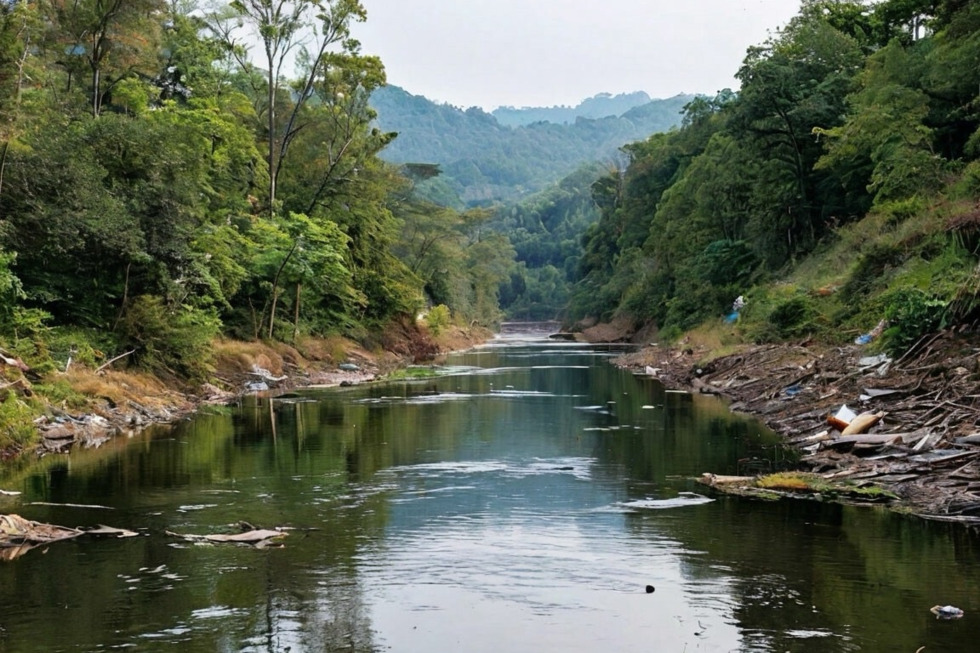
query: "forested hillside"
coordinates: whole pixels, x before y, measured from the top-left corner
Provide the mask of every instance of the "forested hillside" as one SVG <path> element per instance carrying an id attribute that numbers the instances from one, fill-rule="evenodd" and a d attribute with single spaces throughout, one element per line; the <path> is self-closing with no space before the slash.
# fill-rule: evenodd
<path id="1" fill-rule="evenodd" d="M 561 124 L 572 124 L 579 118 L 597 119 L 612 116 L 621 116 L 633 109 L 653 102 L 647 93 L 640 91 L 615 95 L 608 93 L 602 93 L 586 99 L 575 106 L 529 107 L 498 107 L 490 113 L 502 125 L 515 127 L 527 125 L 537 122 L 549 122 Z M 656 105 L 661 106 L 661 102 L 657 100 Z M 677 124 L 674 120 L 670 125 Z M 676 110 L 673 117 L 676 119 Z"/>
<path id="2" fill-rule="evenodd" d="M 438 104 L 394 86 L 386 86 L 373 92 L 370 103 L 378 113 L 377 122 L 382 130 L 395 132 L 399 135 L 382 154 L 383 159 L 396 163 L 430 163 L 439 165 L 443 175 L 426 189 L 431 199 L 456 207 L 489 205 L 501 201 L 512 202 L 555 183 L 584 164 L 615 159 L 623 144 L 679 125 L 681 108 L 693 98 L 681 95 L 665 100 L 656 100 L 630 109 L 623 114 L 595 119 L 579 118 L 571 124 L 540 122 L 518 127 L 504 126 L 492 115 L 475 106 L 464 110 L 448 105 Z"/>
<path id="3" fill-rule="evenodd" d="M 1 372 L 17 376 L 23 360 L 41 382 L 46 371 L 100 365 L 121 354 L 121 362 L 173 378 L 197 381 L 209 379 L 212 342 L 219 336 L 300 343 L 309 336 L 340 334 L 365 338 L 393 320 L 410 320 L 431 301 L 446 304 L 461 321 L 491 324 L 498 318 L 497 293 L 514 260 L 507 238 L 479 232 L 484 213 L 461 214 L 416 200 L 412 186 L 426 174 L 397 168 L 378 157 L 395 136 L 376 128 L 368 97 L 386 82 L 382 61 L 362 54 L 349 27 L 367 16 L 358 0 L 303 0 L 288 3 L 236 2 L 216 6 L 165 0 L 84 0 L 0 2 L 0 328 Z M 32 411 L 25 382 L 0 379 L 0 413 Z M 290 56 L 300 62 L 291 77 L 282 72 Z"/>
<path id="4" fill-rule="evenodd" d="M 655 324 L 675 335 L 706 320 L 722 320 L 740 294 L 748 301 L 739 319 L 749 337 L 760 340 L 824 333 L 830 337 L 852 336 L 886 320 L 885 343 L 899 350 L 930 329 L 977 318 L 980 173 L 980 3 L 961 0 L 889 0 L 873 3 L 810 0 L 788 26 L 764 44 L 751 48 L 738 72 L 740 91 L 692 101 L 686 108 L 682 128 L 626 146 L 629 164 L 602 177 L 592 189 L 602 217 L 588 232 L 571 303 L 572 318 L 622 318 Z"/>

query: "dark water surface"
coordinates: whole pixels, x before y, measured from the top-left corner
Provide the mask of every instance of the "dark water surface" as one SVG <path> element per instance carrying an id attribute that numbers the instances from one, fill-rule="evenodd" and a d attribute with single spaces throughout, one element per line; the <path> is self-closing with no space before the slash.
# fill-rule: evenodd
<path id="1" fill-rule="evenodd" d="M 0 477 L 0 489 L 23 491 L 19 498 L 0 497 L 0 511 L 69 526 L 104 524 L 138 530 L 141 536 L 117 541 L 87 537 L 35 550 L 0 566 L 0 651 L 392 651 L 396 652 L 867 651 L 980 651 L 980 546 L 969 532 L 874 510 L 805 503 L 766 503 L 714 496 L 688 479 L 705 471 L 729 473 L 781 463 L 775 440 L 755 421 L 730 416 L 715 399 L 674 393 L 608 365 L 609 351 L 577 345 L 509 339 L 450 359 L 446 375 L 436 379 L 307 392 L 288 398 L 247 400 L 240 408 L 214 410 L 183 424 L 66 457 L 46 458 L 33 468 Z M 242 520 L 261 527 L 292 526 L 282 549 L 191 544 L 166 533 L 221 533 Z M 959 621 L 937 621 L 928 610 L 935 604 L 954 604 L 967 612 Z"/>

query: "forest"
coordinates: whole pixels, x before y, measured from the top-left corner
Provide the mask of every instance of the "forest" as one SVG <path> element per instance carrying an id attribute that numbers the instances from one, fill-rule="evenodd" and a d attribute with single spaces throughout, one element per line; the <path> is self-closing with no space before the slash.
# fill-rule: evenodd
<path id="1" fill-rule="evenodd" d="M 528 184 L 511 202 L 464 201 L 447 186 L 465 179 L 466 161 L 451 166 L 437 149 L 398 157 L 391 153 L 411 135 L 388 130 L 378 92 L 387 90 L 383 61 L 363 53 L 350 28 L 369 16 L 359 0 L 237 0 L 205 6 L 190 0 L 5 0 L 0 6 L 0 425 L 28 422 L 41 410 L 32 394 L 62 395 L 49 375 L 74 365 L 95 368 L 124 355 L 124 364 L 190 385 L 208 380 L 217 339 L 291 343 L 339 334 L 371 345 L 384 327 L 429 311 L 432 329 L 448 323 L 494 325 L 503 317 L 562 317 L 568 325 L 617 320 L 656 327 L 666 342 L 704 323 L 733 325 L 732 336 L 756 342 L 809 337 L 850 338 L 883 324 L 882 345 L 898 351 L 931 329 L 974 321 L 978 312 L 980 230 L 980 3 L 970 0 L 803 1 L 798 16 L 763 43 L 749 49 L 738 71 L 739 90 L 684 99 L 680 126 L 620 142 L 619 156 L 579 162 L 545 182 L 523 178 L 542 158 L 567 159 L 568 128 L 580 128 L 606 144 L 623 123 L 619 118 L 521 126 L 537 139 L 520 151 L 501 136 L 508 129 L 482 110 L 442 108 L 485 126 L 490 161 L 509 150 L 513 185 Z M 22 366 L 35 374 L 31 393 L 20 383 Z M 434 124 L 427 145 L 438 146 Z M 472 178 L 486 185 L 486 169 Z"/>
<path id="2" fill-rule="evenodd" d="M 414 316 L 428 304 L 450 304 L 460 320 L 490 324 L 498 318 L 497 291 L 514 256 L 505 236 L 478 231 L 487 214 L 461 213 L 416 200 L 413 188 L 429 171 L 385 163 L 377 155 L 395 136 L 376 127 L 369 95 L 386 82 L 382 61 L 362 54 L 350 27 L 367 16 L 358 0 L 296 1 L 242 0 L 208 7 L 184 0 L 22 0 L 0 3 L 0 337 L 6 361 L 20 359 L 36 373 L 78 365 L 94 365 L 129 351 L 128 364 L 192 383 L 208 379 L 211 342 L 218 337 L 289 342 L 333 333 L 367 340 L 388 322 Z M 5 406 L 14 406 L 17 392 L 5 391 Z"/>
<path id="3" fill-rule="evenodd" d="M 695 96 L 679 95 L 666 99 L 650 100 L 645 93 L 608 97 L 600 95 L 587 99 L 575 107 L 525 108 L 499 108 L 489 113 L 478 107 L 461 108 L 446 104 L 439 104 L 395 86 L 389 85 L 373 91 L 370 105 L 378 112 L 377 123 L 383 130 L 396 132 L 399 136 L 380 154 L 384 160 L 395 163 L 425 162 L 439 164 L 441 174 L 418 188 L 423 195 L 441 204 L 458 208 L 515 204 L 532 194 L 549 188 L 580 166 L 619 158 L 619 148 L 624 144 L 679 125 L 681 108 Z"/>
<path id="4" fill-rule="evenodd" d="M 888 0 L 873 3 L 807 0 L 796 17 L 768 41 L 750 49 L 736 75 L 741 88 L 687 103 L 681 127 L 623 147 L 629 163 L 602 176 L 591 187 L 602 217 L 585 231 L 566 319 L 622 320 L 638 324 L 656 324 L 666 342 L 703 323 L 732 322 L 734 336 L 758 342 L 817 336 L 839 342 L 882 327 L 881 347 L 900 353 L 930 329 L 972 323 L 977 316 L 980 269 L 977 265 L 980 228 L 980 3 L 970 0 Z M 733 302 L 741 296 L 745 307 L 733 311 Z"/>

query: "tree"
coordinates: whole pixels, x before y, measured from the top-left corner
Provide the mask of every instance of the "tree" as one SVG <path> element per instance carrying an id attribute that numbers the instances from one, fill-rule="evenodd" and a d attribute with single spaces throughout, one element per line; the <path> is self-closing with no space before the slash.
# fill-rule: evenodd
<path id="1" fill-rule="evenodd" d="M 366 20 L 366 12 L 358 0 L 233 0 L 225 12 L 211 14 L 210 24 L 216 33 L 223 38 L 242 70 L 248 73 L 254 70 L 254 64 L 248 57 L 247 41 L 254 40 L 261 44 L 263 62 L 265 66 L 265 115 L 270 213 L 276 210 L 278 181 L 290 146 L 302 126 L 296 121 L 312 95 L 313 87 L 334 47 L 346 52 L 357 49 L 357 42 L 350 38 L 350 23 Z M 298 86 L 285 122 L 279 116 L 281 96 L 286 90 L 284 69 L 291 63 L 300 48 L 304 48 L 304 79 Z"/>
<path id="2" fill-rule="evenodd" d="M 50 0 L 59 31 L 59 41 L 64 49 L 70 81 L 75 69 L 74 61 L 82 61 L 88 66 L 90 77 L 90 107 L 94 116 L 100 115 L 106 95 L 112 87 L 136 69 L 144 66 L 143 75 L 153 77 L 146 72 L 156 69 L 155 62 L 158 55 L 159 26 L 155 19 L 163 15 L 166 8 L 163 0 Z"/>
<path id="3" fill-rule="evenodd" d="M 846 112 L 845 96 L 853 89 L 853 80 L 863 61 L 862 51 L 856 40 L 834 28 L 819 13 L 805 12 L 792 20 L 780 36 L 759 47 L 751 48 L 738 75 L 743 88 L 731 111 L 731 127 L 735 136 L 755 148 L 769 186 L 759 198 L 762 203 L 755 219 L 758 224 L 757 233 L 768 236 L 766 244 L 770 264 L 778 265 L 795 255 L 809 250 L 816 242 L 828 217 L 837 213 L 839 201 L 832 197 L 818 197 L 822 173 L 814 173 L 813 166 L 822 153 L 822 145 L 813 135 L 813 128 L 831 128 L 840 124 Z"/>

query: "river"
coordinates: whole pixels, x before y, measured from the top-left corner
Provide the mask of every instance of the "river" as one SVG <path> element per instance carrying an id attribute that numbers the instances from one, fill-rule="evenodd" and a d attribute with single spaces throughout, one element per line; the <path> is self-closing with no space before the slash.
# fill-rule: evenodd
<path id="1" fill-rule="evenodd" d="M 0 497 L 0 512 L 68 526 L 107 525 L 138 531 L 137 537 L 110 540 L 87 536 L 34 550 L 0 566 L 0 651 L 183 651 L 467 653 L 687 651 L 834 652 L 975 651 L 980 612 L 980 545 L 970 531 L 871 509 L 808 502 L 765 502 L 714 495 L 690 479 L 706 471 L 727 474 L 781 467 L 787 459 L 776 438 L 755 420 L 731 415 L 717 399 L 674 392 L 608 364 L 614 349 L 511 336 L 449 358 L 439 377 L 296 393 L 281 397 L 251 397 L 236 406 L 210 409 L 184 422 L 0 475 L 0 489 L 21 491 L 20 497 Z M 227 532 L 242 521 L 262 528 L 289 527 L 281 547 L 259 549 L 231 544 L 202 545 L 170 535 Z M 966 611 L 960 620 L 938 621 L 928 609 L 949 603 Z"/>

